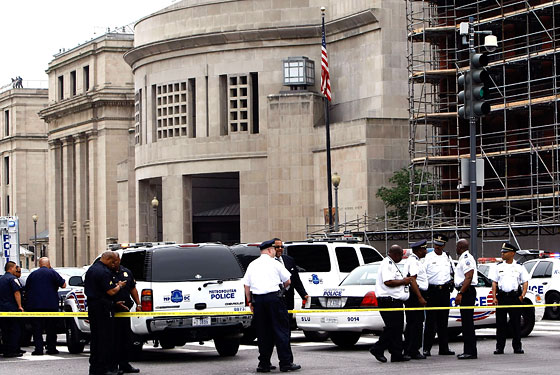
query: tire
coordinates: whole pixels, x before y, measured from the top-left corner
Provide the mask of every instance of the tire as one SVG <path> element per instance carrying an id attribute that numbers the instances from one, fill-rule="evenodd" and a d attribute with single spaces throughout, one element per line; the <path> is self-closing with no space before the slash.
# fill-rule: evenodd
<path id="1" fill-rule="evenodd" d="M 303 333 L 307 340 L 316 342 L 320 342 L 328 340 L 329 336 L 328 332 L 324 331 L 305 331 L 304 329 Z"/>
<path id="2" fill-rule="evenodd" d="M 357 343 L 361 336 L 361 332 L 329 332 L 329 336 L 333 343 L 341 348 L 348 349 L 353 347 Z"/>
<path id="3" fill-rule="evenodd" d="M 159 343 L 162 349 L 172 349 L 176 347 L 175 342 L 165 337 L 163 337 L 159 339 Z"/>
<path id="4" fill-rule="evenodd" d="M 221 357 L 228 357 L 235 356 L 238 351 L 240 343 L 240 339 L 236 338 L 214 338 L 214 343 L 217 351 Z"/>
<path id="5" fill-rule="evenodd" d="M 521 311 L 521 337 L 525 337 L 529 336 L 533 329 L 535 325 L 535 308 L 522 308 Z M 526 304 L 531 304 L 530 300 L 529 302 L 525 301 Z"/>
<path id="6" fill-rule="evenodd" d="M 84 339 L 82 334 L 78 328 L 73 318 L 66 319 L 66 327 L 65 331 L 66 335 L 66 340 L 69 353 L 74 354 L 79 354 L 83 352 L 86 340 Z"/>
<path id="7" fill-rule="evenodd" d="M 547 319 L 555 320 L 559 320 L 560 318 L 560 306 L 556 306 L 558 307 L 546 307 L 544 317 Z M 560 293 L 556 292 L 552 292 L 546 295 L 546 303 L 549 304 L 560 304 Z"/>

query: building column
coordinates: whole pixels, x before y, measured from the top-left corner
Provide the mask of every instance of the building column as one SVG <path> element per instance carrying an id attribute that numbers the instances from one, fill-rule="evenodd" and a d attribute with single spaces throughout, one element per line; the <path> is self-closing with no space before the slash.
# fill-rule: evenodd
<path id="1" fill-rule="evenodd" d="M 45 255 L 50 259 L 52 266 L 59 266 L 62 258 L 61 239 L 59 228 L 62 219 L 61 215 L 62 211 L 62 195 L 61 174 L 62 170 L 61 163 L 61 156 L 62 148 L 59 140 L 51 140 L 49 143 L 49 166 L 47 190 L 47 206 L 49 238 L 48 249 Z"/>
<path id="2" fill-rule="evenodd" d="M 185 201 L 184 197 L 183 180 L 183 176 L 172 175 L 162 177 L 162 196 L 160 204 L 162 208 L 163 241 L 185 241 L 184 218 Z"/>
<path id="3" fill-rule="evenodd" d="M 61 266 L 70 266 L 74 264 L 73 254 L 74 238 L 73 228 L 74 216 L 74 208 L 75 200 L 73 185 L 74 187 L 74 167 L 73 169 L 74 158 L 73 141 L 71 137 L 63 139 L 62 144 L 62 188 L 63 208 L 62 212 L 63 220 L 63 238 L 62 253 Z"/>
<path id="4" fill-rule="evenodd" d="M 182 176 L 182 189 L 183 205 L 182 210 L 183 238 L 183 242 L 193 242 L 193 235 L 192 204 L 192 176 Z"/>
<path id="5" fill-rule="evenodd" d="M 86 182 L 85 193 L 88 204 L 86 208 L 85 219 L 87 221 L 86 236 L 86 251 L 88 259 L 86 259 L 87 263 L 91 264 L 98 254 L 101 251 L 106 248 L 106 243 L 98 243 L 97 236 L 98 231 L 96 226 L 97 224 L 97 219 L 96 215 L 97 211 L 98 203 L 96 198 L 98 190 L 97 185 L 97 170 L 96 166 L 97 154 L 97 130 L 86 132 L 87 142 L 87 167 L 88 173 L 86 177 Z"/>
<path id="6" fill-rule="evenodd" d="M 84 226 L 87 202 L 87 180 L 86 145 L 87 140 L 85 134 L 80 134 L 73 137 L 75 146 L 75 190 L 76 199 L 75 197 L 76 212 L 75 223 L 76 221 L 75 232 L 77 249 L 75 263 L 76 266 L 81 266 L 89 264 L 89 260 L 86 259 L 86 242 Z"/>

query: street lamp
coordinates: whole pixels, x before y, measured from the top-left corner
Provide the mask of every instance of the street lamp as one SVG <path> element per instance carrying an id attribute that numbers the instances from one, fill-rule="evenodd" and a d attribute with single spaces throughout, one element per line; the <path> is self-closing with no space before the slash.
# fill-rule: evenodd
<path id="1" fill-rule="evenodd" d="M 151 202 L 151 205 L 154 210 L 155 220 L 155 242 L 159 241 L 158 240 L 158 221 L 157 212 L 159 204 L 159 201 L 155 195 Z"/>
<path id="2" fill-rule="evenodd" d="M 336 171 L 332 176 L 332 183 L 334 187 L 335 197 L 335 214 L 334 231 L 337 232 L 339 231 L 339 222 L 338 201 L 338 187 L 340 183 L 341 179 L 341 178 Z"/>
<path id="3" fill-rule="evenodd" d="M 32 218 L 34 225 L 34 261 L 35 267 L 36 267 L 38 263 L 37 256 L 37 227 L 38 215 L 33 213 Z"/>

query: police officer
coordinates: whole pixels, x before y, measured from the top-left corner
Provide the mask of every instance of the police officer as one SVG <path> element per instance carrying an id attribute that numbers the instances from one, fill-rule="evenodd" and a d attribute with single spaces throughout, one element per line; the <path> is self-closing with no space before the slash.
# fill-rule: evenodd
<path id="1" fill-rule="evenodd" d="M 89 375 L 96 375 L 100 374 L 109 375 L 117 375 L 118 371 L 112 371 L 111 367 L 114 363 L 114 326 L 113 321 L 114 313 L 113 296 L 121 290 L 126 285 L 126 281 L 117 281 L 115 276 L 112 270 L 116 268 L 117 257 L 113 251 L 106 251 L 102 255 L 88 270 L 85 275 L 84 290 L 87 297 L 88 309 L 88 316 L 90 323 L 91 338 L 90 347 L 90 361 Z"/>
<path id="2" fill-rule="evenodd" d="M 453 288 L 453 264 L 451 259 L 448 254 L 443 251 L 448 238 L 441 234 L 436 234 L 433 239 L 434 250 L 426 255 L 424 262 L 428 279 L 427 304 L 428 307 L 450 307 L 450 293 Z M 449 349 L 448 332 L 448 327 L 449 309 L 442 310 L 426 310 L 426 322 L 424 332 L 424 343 L 423 347 L 425 356 L 430 356 L 437 326 L 439 350 L 439 355 L 453 355 L 456 353 Z"/>
<path id="3" fill-rule="evenodd" d="M 489 276 L 492 281 L 492 291 L 494 298 L 494 305 L 522 305 L 528 288 L 528 284 L 529 276 L 527 270 L 513 259 L 516 251 L 518 250 L 513 244 L 506 242 L 502 246 L 501 251 L 503 262 L 500 262 L 491 272 Z M 509 315 L 513 333 L 512 343 L 513 349 L 515 354 L 523 354 L 524 350 L 522 348 L 520 326 L 521 313 L 520 308 L 496 308 L 497 334 L 497 338 L 496 349 L 493 353 L 497 355 L 504 353 L 508 321 L 506 316 Z"/>
<path id="4" fill-rule="evenodd" d="M 8 261 L 5 266 L 5 274 L 0 277 L 0 311 L 7 312 L 23 312 L 21 293 L 22 287 L 21 283 L 16 276 L 17 265 L 12 261 Z M 4 357 L 8 358 L 21 357 L 23 353 L 19 349 L 19 343 L 21 332 L 20 323 L 16 317 L 4 317 L 0 319 L 0 325 L 2 332 Z"/>
<path id="5" fill-rule="evenodd" d="M 117 281 L 123 281 L 126 283 L 123 288 L 118 291 L 113 297 L 115 304 L 116 312 L 129 312 L 136 302 L 136 311 L 141 311 L 141 306 L 135 280 L 131 271 L 120 264 L 120 256 L 116 252 L 117 259 L 115 272 Z M 116 348 L 116 363 L 118 370 L 124 373 L 138 373 L 141 371 L 137 368 L 134 368 L 129 362 L 131 356 L 132 340 L 132 333 L 130 323 L 130 317 L 117 317 L 114 322 L 115 326 Z"/>
<path id="6" fill-rule="evenodd" d="M 294 310 L 294 288 L 305 302 L 309 297 L 301 281 L 295 260 L 291 257 L 287 255 L 283 254 L 284 247 L 282 242 L 279 238 L 274 238 L 275 259 L 284 265 L 285 267 L 291 274 L 290 281 L 291 279 L 291 285 L 286 289 L 284 297 L 286 305 L 288 310 Z"/>
<path id="7" fill-rule="evenodd" d="M 405 307 L 412 308 L 424 307 L 427 303 L 424 297 L 426 295 L 428 287 L 428 280 L 425 267 L 421 260 L 427 255 L 427 242 L 425 239 L 411 244 L 412 253 L 406 261 L 404 268 L 404 275 L 411 277 L 411 291 L 409 299 L 405 303 Z M 424 311 L 420 310 L 408 310 L 405 312 L 406 318 L 405 341 L 404 353 L 414 359 L 425 359 L 426 357 L 420 351 L 422 344 L 422 338 L 424 318 Z"/>
<path id="8" fill-rule="evenodd" d="M 473 257 L 469 252 L 469 242 L 465 239 L 460 239 L 456 245 L 456 249 L 458 257 L 458 264 L 456 268 L 454 281 L 458 293 L 455 299 L 455 306 L 474 306 L 476 299 L 476 286 L 478 282 L 478 277 L 476 263 Z M 476 338 L 473 317 L 474 313 L 473 309 L 460 309 L 462 332 L 464 344 L 464 349 L 463 353 L 458 355 L 458 359 L 476 359 L 477 355 Z"/>
<path id="9" fill-rule="evenodd" d="M 405 277 L 396 265 L 403 259 L 403 251 L 401 247 L 397 245 L 392 245 L 388 252 L 388 257 L 384 258 L 379 267 L 375 289 L 379 308 L 403 308 L 403 302 L 409 298 L 409 292 L 408 287 L 412 281 L 412 277 Z M 402 340 L 404 321 L 404 316 L 403 311 L 387 311 L 379 310 L 385 325 L 382 333 L 378 341 L 369 350 L 372 355 L 379 361 L 383 363 L 387 362 L 387 358 L 384 356 L 384 352 L 387 348 L 391 354 L 391 362 L 395 362 L 410 361 L 409 355 L 403 355 L 403 344 Z"/>
<path id="10" fill-rule="evenodd" d="M 27 278 L 25 289 L 26 293 L 25 304 L 26 311 L 33 312 L 57 312 L 59 307 L 58 289 L 67 287 L 65 281 L 51 266 L 48 257 L 41 257 L 38 262 L 39 268 L 31 273 Z M 56 347 L 57 334 L 56 329 L 56 324 L 46 324 L 49 323 L 55 323 L 51 320 L 49 321 L 44 317 L 36 317 L 31 319 L 33 330 L 33 338 L 35 346 L 35 350 L 30 354 L 35 355 L 43 355 L 43 340 L 42 333 L 46 328 L 47 348 L 47 354 L 55 355 L 59 353 Z"/>
<path id="11" fill-rule="evenodd" d="M 282 296 L 282 288 L 290 285 L 290 272 L 281 264 L 274 260 L 275 253 L 274 240 L 264 241 L 260 246 L 261 256 L 250 263 L 244 277 L 245 292 L 246 298 L 253 313 L 257 332 L 259 353 L 259 363 L 256 372 L 269 372 L 276 367 L 271 365 L 271 356 L 275 345 L 276 345 L 280 368 L 283 372 L 300 370 L 301 366 L 293 363 L 293 356 L 290 345 L 290 329 L 288 312 Z"/>

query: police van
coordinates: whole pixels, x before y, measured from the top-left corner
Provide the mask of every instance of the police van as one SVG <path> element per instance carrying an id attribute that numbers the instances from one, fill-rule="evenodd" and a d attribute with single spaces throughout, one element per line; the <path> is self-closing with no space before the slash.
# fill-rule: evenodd
<path id="1" fill-rule="evenodd" d="M 222 356 L 232 356 L 237 353 L 243 329 L 249 326 L 252 318 L 244 293 L 243 271 L 237 259 L 226 245 L 208 243 L 206 244 L 171 244 L 136 248 L 118 251 L 121 255 L 121 265 L 131 270 L 135 278 L 143 312 L 158 311 L 158 316 L 145 316 L 131 317 L 131 328 L 134 335 L 135 350 L 141 350 L 142 344 L 149 340 L 156 340 L 162 348 L 167 349 L 183 345 L 188 342 L 200 342 L 213 340 L 218 353 Z M 69 298 L 69 304 L 74 300 L 77 306 L 86 309 L 88 301 L 77 295 L 77 299 Z M 89 326 L 85 328 L 86 322 L 82 320 L 78 338 L 89 331 Z M 168 311 L 169 315 L 159 315 Z"/>

